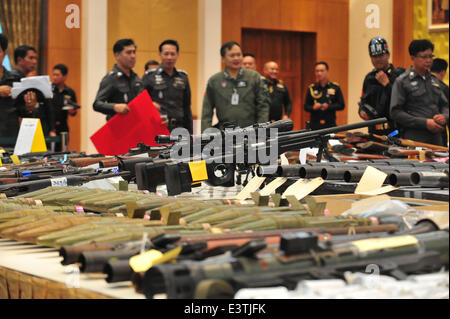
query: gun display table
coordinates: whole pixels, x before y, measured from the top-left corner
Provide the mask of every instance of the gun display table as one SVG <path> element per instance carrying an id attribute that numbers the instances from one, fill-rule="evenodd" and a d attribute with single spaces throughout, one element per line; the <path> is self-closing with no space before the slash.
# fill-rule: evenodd
<path id="1" fill-rule="evenodd" d="M 60 257 L 57 249 L 17 242 L 10 240 L 0 239 L 0 299 L 106 299 L 110 298 L 129 299 L 145 299 L 144 295 L 136 293 L 134 288 L 130 282 L 123 282 L 116 284 L 108 284 L 104 279 L 107 275 L 78 273 L 73 265 L 67 266 L 61 265 L 62 256 Z"/>

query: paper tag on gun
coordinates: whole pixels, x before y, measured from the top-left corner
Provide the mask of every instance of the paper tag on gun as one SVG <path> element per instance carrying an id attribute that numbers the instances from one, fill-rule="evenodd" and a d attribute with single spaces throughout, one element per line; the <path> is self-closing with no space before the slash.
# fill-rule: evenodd
<path id="1" fill-rule="evenodd" d="M 321 177 L 320 177 L 310 180 L 300 179 L 286 189 L 282 196 L 283 199 L 290 195 L 294 195 L 298 201 L 299 200 L 300 200 L 311 193 L 325 182 L 324 181 Z"/>
<path id="2" fill-rule="evenodd" d="M 67 178 L 65 177 L 61 177 L 59 178 L 55 178 L 51 179 L 51 185 L 52 187 L 57 186 L 68 186 L 67 182 Z"/>
<path id="3" fill-rule="evenodd" d="M 248 183 L 235 198 L 237 200 L 244 200 L 250 197 L 252 196 L 250 194 L 256 191 L 266 179 L 266 177 L 264 177 L 254 176 Z"/>
<path id="4" fill-rule="evenodd" d="M 378 195 L 386 193 L 397 189 L 399 189 L 391 185 L 383 187 L 384 181 L 386 180 L 387 174 L 371 166 L 368 166 L 365 171 L 355 190 L 355 194 L 364 195 Z"/>

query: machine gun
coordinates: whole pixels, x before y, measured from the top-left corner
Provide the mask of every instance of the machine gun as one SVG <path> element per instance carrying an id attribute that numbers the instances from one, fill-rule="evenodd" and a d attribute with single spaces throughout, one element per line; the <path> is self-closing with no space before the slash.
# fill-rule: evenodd
<path id="1" fill-rule="evenodd" d="M 365 271 L 367 265 L 373 264 L 378 266 L 381 274 L 390 275 L 398 279 L 405 279 L 405 275 L 425 271 L 436 271 L 449 265 L 448 241 L 449 237 L 448 230 L 412 235 L 391 236 L 386 238 L 366 239 L 333 244 L 329 247 L 323 247 L 318 244 L 317 234 L 311 233 L 291 233 L 282 235 L 278 252 L 259 253 L 267 247 L 265 241 L 252 241 L 234 250 L 231 256 L 222 256 L 202 262 L 180 262 L 176 264 L 157 265 L 147 270 L 140 284 L 140 288 L 147 298 L 151 298 L 156 294 L 165 293 L 169 299 L 174 298 L 232 298 L 238 289 L 265 287 L 284 286 L 291 290 L 295 288 L 299 281 L 309 279 L 343 278 L 346 271 Z"/>
<path id="2" fill-rule="evenodd" d="M 386 122 L 386 117 L 374 120 L 312 131 L 308 130 L 304 131 L 279 132 L 273 136 L 266 137 L 264 141 L 260 141 L 263 132 L 259 131 L 257 143 L 248 138 L 235 141 L 235 137 L 254 133 L 260 129 L 265 130 L 273 128 L 286 130 L 289 120 L 275 122 L 271 124 L 254 127 L 253 131 L 248 129 L 238 129 L 234 131 L 226 131 L 213 135 L 204 136 L 206 141 L 214 142 L 214 138 L 222 137 L 221 143 L 217 143 L 213 148 L 210 144 L 203 143 L 203 135 L 190 141 L 178 140 L 173 136 L 164 141 L 175 141 L 171 148 L 157 159 L 152 160 L 146 163 L 139 163 L 135 165 L 136 178 L 138 189 L 151 191 L 155 192 L 158 185 L 167 185 L 168 195 L 175 195 L 185 192 L 190 192 L 193 183 L 203 180 L 213 186 L 235 186 L 235 172 L 247 172 L 247 177 L 255 164 L 267 165 L 272 164 L 267 153 L 275 151 L 276 158 L 283 153 L 308 147 L 320 147 L 317 158 L 319 162 L 323 155 L 330 161 L 338 161 L 329 153 L 327 145 L 328 140 L 333 133 L 356 129 Z M 206 166 L 207 179 L 192 178 L 190 167 L 194 161 Z M 201 153 L 196 153 L 189 149 L 195 141 L 200 144 Z M 183 153 L 175 150 L 183 150 L 184 146 L 189 150 Z M 232 141 L 232 145 L 226 145 L 227 140 Z M 160 138 L 157 142 L 163 142 Z"/>

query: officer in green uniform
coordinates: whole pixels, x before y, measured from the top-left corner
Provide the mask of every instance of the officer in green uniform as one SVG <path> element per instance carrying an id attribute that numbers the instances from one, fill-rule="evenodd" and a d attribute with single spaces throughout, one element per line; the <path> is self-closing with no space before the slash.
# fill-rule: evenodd
<path id="1" fill-rule="evenodd" d="M 263 71 L 264 76 L 262 80 L 265 86 L 269 93 L 271 105 L 270 106 L 269 120 L 277 121 L 283 119 L 287 119 L 290 115 L 292 107 L 292 103 L 290 98 L 288 89 L 286 85 L 282 80 L 278 79 L 279 69 L 279 65 L 275 62 L 272 61 L 265 63 Z M 284 115 L 282 115 L 283 111 L 284 106 Z"/>
<path id="2" fill-rule="evenodd" d="M 390 107 L 391 117 L 396 123 L 399 128 L 401 137 L 406 139 L 410 139 L 415 141 L 437 145 L 442 145 L 442 134 L 449 119 L 449 106 L 448 101 L 439 84 L 439 80 L 432 76 L 429 70 L 432 66 L 434 45 L 429 40 L 423 39 L 418 40 L 414 40 L 410 43 L 409 50 L 412 62 L 410 69 L 398 77 L 395 82 L 392 90 L 391 103 Z"/>
<path id="3" fill-rule="evenodd" d="M 212 119 L 214 108 L 216 112 L 219 122 L 217 127 L 222 128 L 228 124 L 244 127 L 259 123 L 267 122 L 269 119 L 269 114 L 270 104 L 267 92 L 261 80 L 260 74 L 252 70 L 242 68 L 242 51 L 240 45 L 235 42 L 228 42 L 222 46 L 220 51 L 225 68 L 225 70 L 214 75 L 208 80 L 206 91 L 203 102 L 202 119 L 202 131 L 212 126 Z"/>
<path id="4" fill-rule="evenodd" d="M 132 69 L 135 65 L 136 61 L 136 47 L 132 39 L 121 39 L 116 42 L 113 48 L 114 55 L 117 61 L 112 70 L 102 79 L 93 107 L 95 111 L 103 113 L 107 115 L 106 119 L 108 120 L 118 113 L 125 114 L 129 112 L 128 103 L 143 91 L 144 87 L 139 77 Z"/>
<path id="5" fill-rule="evenodd" d="M 345 104 L 342 92 L 338 84 L 334 82 L 329 82 L 328 77 L 328 72 L 329 68 L 326 62 L 321 61 L 315 64 L 315 69 L 316 83 L 311 84 L 308 88 L 304 105 L 306 111 L 311 113 L 310 126 L 313 130 L 321 129 L 336 126 L 336 111 L 342 110 L 345 108 Z"/>
<path id="6" fill-rule="evenodd" d="M 179 45 L 177 41 L 173 40 L 165 40 L 159 46 L 159 52 L 161 60 L 161 65 L 154 69 L 150 69 L 146 71 L 142 79 L 144 86 L 148 91 L 152 99 L 155 106 L 160 113 L 164 124 L 167 120 L 167 126 L 170 131 L 178 127 L 185 127 L 191 135 L 193 132 L 193 123 L 191 107 L 191 93 L 188 76 L 185 71 L 175 68 L 179 55 Z"/>

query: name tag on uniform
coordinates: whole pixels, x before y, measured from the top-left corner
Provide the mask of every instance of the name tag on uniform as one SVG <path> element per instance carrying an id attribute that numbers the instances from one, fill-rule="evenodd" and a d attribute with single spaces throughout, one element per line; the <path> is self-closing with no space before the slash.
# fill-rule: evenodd
<path id="1" fill-rule="evenodd" d="M 239 81 L 237 85 L 238 89 L 239 88 L 247 87 L 247 81 Z"/>
<path id="2" fill-rule="evenodd" d="M 239 103 L 239 95 L 236 91 L 232 94 L 231 101 L 231 105 L 238 105 Z"/>
<path id="3" fill-rule="evenodd" d="M 329 88 L 327 92 L 327 94 L 331 95 L 335 95 L 335 89 Z"/>

